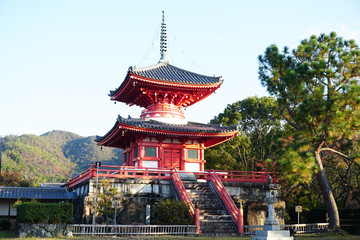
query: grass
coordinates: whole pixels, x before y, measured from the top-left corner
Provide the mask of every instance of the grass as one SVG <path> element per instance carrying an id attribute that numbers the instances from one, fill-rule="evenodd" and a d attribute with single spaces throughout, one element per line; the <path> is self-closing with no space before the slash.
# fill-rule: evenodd
<path id="1" fill-rule="evenodd" d="M 112 237 L 107 237 L 109 238 L 103 237 L 104 238 L 98 237 L 94 238 L 94 240 L 107 239 L 118 239 L 141 240 L 146 240 L 144 239 L 151 240 L 149 239 L 158 240 L 189 240 L 193 239 L 198 240 L 213 240 L 211 239 L 218 240 L 251 240 L 251 237 L 226 237 L 222 238 L 210 237 L 171 237 L 167 236 L 161 237 L 152 237 L 139 236 L 135 237 L 128 237 L 124 238 Z M 348 235 L 344 235 L 333 233 L 323 233 L 321 234 L 309 234 L 299 235 L 295 237 L 295 240 L 315 240 L 319 239 L 324 240 L 359 240 L 360 236 Z M 0 239 L 15 240 L 19 240 L 24 239 L 22 240 L 40 239 L 35 237 L 29 238 L 17 238 L 17 232 L 13 230 L 12 231 L 2 230 L 0 233 Z M 46 240 L 52 240 L 67 239 L 64 237 L 60 238 L 46 238 Z M 72 238 L 78 240 L 84 240 L 90 238 L 83 238 Z"/>

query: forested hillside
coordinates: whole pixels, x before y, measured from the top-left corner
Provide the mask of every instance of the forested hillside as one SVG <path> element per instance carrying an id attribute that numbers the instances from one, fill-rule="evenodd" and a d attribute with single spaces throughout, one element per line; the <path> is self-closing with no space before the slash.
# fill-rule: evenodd
<path id="1" fill-rule="evenodd" d="M 101 161 L 105 164 L 122 165 L 122 155 L 119 149 L 101 148 L 97 146 L 94 137 L 83 137 L 69 132 L 61 131 L 51 131 L 40 136 L 32 135 L 10 136 L 0 137 L 0 147 L 2 154 L 1 170 L 19 172 L 28 180 L 34 185 L 44 182 L 63 182 L 70 177 L 74 173 L 79 173 L 90 167 L 87 165 L 96 161 Z"/>

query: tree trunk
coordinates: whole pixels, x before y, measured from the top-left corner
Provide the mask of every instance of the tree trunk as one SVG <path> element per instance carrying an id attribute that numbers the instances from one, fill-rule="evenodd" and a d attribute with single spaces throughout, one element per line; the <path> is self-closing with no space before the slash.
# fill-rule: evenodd
<path id="1" fill-rule="evenodd" d="M 338 230 L 340 227 L 340 223 L 339 214 L 336 202 L 328 180 L 322 162 L 320 154 L 323 143 L 320 143 L 316 148 L 314 152 L 316 162 L 319 168 L 317 175 L 320 187 L 327 209 L 327 210 L 329 217 L 329 229 L 332 230 Z"/>

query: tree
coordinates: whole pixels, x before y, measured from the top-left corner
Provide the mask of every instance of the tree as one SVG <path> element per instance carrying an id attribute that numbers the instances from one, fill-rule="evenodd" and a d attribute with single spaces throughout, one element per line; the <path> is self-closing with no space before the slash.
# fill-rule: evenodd
<path id="1" fill-rule="evenodd" d="M 279 113 L 275 99 L 268 97 L 260 97 L 249 97 L 243 100 L 228 105 L 225 110 L 211 121 L 212 124 L 218 123 L 228 126 L 238 124 L 240 128 L 240 134 L 229 141 L 207 150 L 206 152 L 207 166 L 215 169 L 244 170 L 263 170 L 267 159 L 271 156 L 276 145 L 277 136 L 281 130 Z"/>
<path id="2" fill-rule="evenodd" d="M 108 219 L 112 219 L 114 216 L 114 209 L 112 206 L 113 202 L 115 199 L 115 197 L 118 193 L 118 189 L 114 187 L 113 188 L 113 184 L 114 183 L 109 180 L 103 179 L 98 186 L 98 204 L 99 208 L 98 210 L 100 214 L 104 217 L 104 220 L 108 221 Z"/>
<path id="3" fill-rule="evenodd" d="M 339 215 L 335 199 L 324 169 L 322 159 L 325 153 L 339 155 L 348 160 L 352 158 L 335 149 L 334 146 L 346 140 L 351 140 L 360 127 L 360 88 L 359 84 L 360 74 L 360 53 L 359 48 L 353 40 L 345 41 L 333 32 L 328 35 L 322 34 L 317 37 L 313 35 L 308 39 L 303 40 L 299 46 L 290 53 L 286 46 L 281 54 L 276 45 L 272 45 L 267 48 L 263 56 L 259 56 L 259 77 L 263 86 L 267 87 L 267 91 L 276 98 L 280 112 L 285 121 L 292 126 L 293 130 L 301 140 L 306 142 L 314 160 L 317 165 L 317 176 L 329 216 L 329 229 L 336 229 L 340 227 Z"/>
<path id="4" fill-rule="evenodd" d="M 28 180 L 24 178 L 23 174 L 20 174 L 22 173 L 18 171 L 16 172 L 5 170 L 6 171 L 1 171 L 0 176 L 0 186 L 22 187 L 27 187 L 31 186 L 31 182 Z"/>

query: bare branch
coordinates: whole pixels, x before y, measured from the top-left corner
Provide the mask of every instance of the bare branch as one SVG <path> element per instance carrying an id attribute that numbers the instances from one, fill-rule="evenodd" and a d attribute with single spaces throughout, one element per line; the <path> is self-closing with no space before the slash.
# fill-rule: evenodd
<path id="1" fill-rule="evenodd" d="M 296 124 L 294 123 L 284 115 L 282 108 L 281 109 L 280 104 L 278 104 L 280 113 L 283 118 L 293 127 L 294 127 L 294 128 L 299 130 L 301 128 Z"/>
<path id="2" fill-rule="evenodd" d="M 352 158 L 342 153 L 331 148 L 322 148 L 321 147 L 320 152 L 325 151 L 330 151 L 343 157 L 346 159 L 351 161 L 359 167 L 360 167 L 360 164 L 358 163 Z"/>

